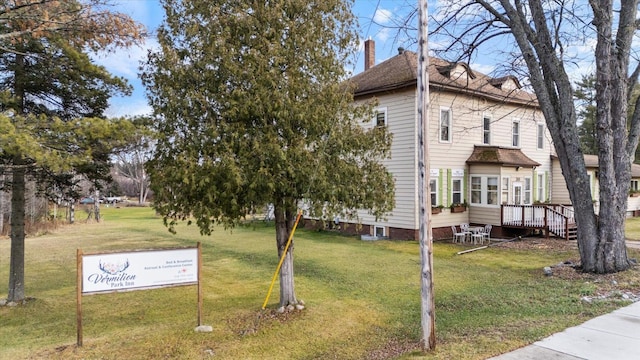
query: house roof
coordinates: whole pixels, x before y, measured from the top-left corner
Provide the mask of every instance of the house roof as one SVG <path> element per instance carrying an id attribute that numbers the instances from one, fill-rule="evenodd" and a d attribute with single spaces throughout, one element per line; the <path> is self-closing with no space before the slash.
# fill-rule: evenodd
<path id="1" fill-rule="evenodd" d="M 447 61 L 434 57 L 429 57 L 429 77 L 430 89 L 458 92 L 503 102 L 517 103 L 521 105 L 538 106 L 535 95 L 521 89 L 519 83 L 515 77 L 509 76 L 498 78 L 493 78 L 470 69 L 468 65 L 462 62 L 456 63 Z M 417 87 L 417 53 L 410 51 L 403 51 L 397 55 L 354 76 L 350 80 L 355 86 L 354 96 L 356 97 L 391 91 L 409 87 Z M 501 86 L 508 81 L 516 86 Z"/>
<path id="2" fill-rule="evenodd" d="M 473 152 L 466 162 L 469 164 L 495 164 L 503 166 L 509 166 L 532 167 L 540 166 L 541 164 L 526 156 L 520 149 L 514 148 L 507 148 L 496 146 L 475 145 Z"/>
<path id="3" fill-rule="evenodd" d="M 598 156 L 597 155 L 593 155 L 585 154 L 584 156 L 585 166 L 588 168 L 599 168 Z M 636 164 L 634 162 L 631 166 L 631 174 L 632 178 L 640 178 L 640 164 Z"/>

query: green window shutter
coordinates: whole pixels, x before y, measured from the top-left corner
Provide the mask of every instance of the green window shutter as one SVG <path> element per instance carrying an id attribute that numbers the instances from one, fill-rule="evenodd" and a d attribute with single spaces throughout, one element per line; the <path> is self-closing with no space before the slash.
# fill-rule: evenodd
<path id="1" fill-rule="evenodd" d="M 439 169 L 439 177 L 438 184 L 439 182 L 438 197 L 438 202 L 439 204 L 443 204 L 443 191 L 444 185 L 443 180 L 444 175 L 443 174 L 443 169 Z"/>
<path id="2" fill-rule="evenodd" d="M 447 204 L 451 202 L 452 200 L 452 171 L 451 169 L 447 169 Z"/>
<path id="3" fill-rule="evenodd" d="M 467 194 L 469 194 L 469 176 L 468 171 L 465 167 L 464 171 L 463 184 L 463 193 L 462 198 L 463 196 L 463 202 L 468 203 L 467 200 L 468 199 Z"/>

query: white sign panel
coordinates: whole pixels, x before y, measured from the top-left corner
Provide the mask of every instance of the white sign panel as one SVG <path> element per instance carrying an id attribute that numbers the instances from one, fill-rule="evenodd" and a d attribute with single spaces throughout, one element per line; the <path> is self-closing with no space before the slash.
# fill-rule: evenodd
<path id="1" fill-rule="evenodd" d="M 183 249 L 160 250 L 101 254 L 82 255 L 82 293 L 108 292 L 174 285 L 196 284 L 198 280 L 198 248 L 187 248 Z"/>

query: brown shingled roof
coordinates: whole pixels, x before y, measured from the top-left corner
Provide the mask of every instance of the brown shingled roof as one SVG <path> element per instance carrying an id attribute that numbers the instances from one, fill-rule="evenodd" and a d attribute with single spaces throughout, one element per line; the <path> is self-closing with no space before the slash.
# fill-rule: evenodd
<path id="1" fill-rule="evenodd" d="M 507 77 L 495 79 L 472 70 L 464 63 L 454 63 L 430 56 L 429 65 L 429 76 L 430 88 L 437 90 L 458 92 L 503 102 L 508 102 L 538 107 L 535 95 L 521 89 L 511 90 L 502 90 L 500 86 Z M 350 81 L 356 86 L 354 95 L 357 97 L 396 90 L 408 87 L 416 87 L 417 81 L 417 53 L 410 51 L 403 52 L 367 70 L 352 77 Z M 449 78 L 450 71 L 457 65 L 463 65 L 469 73 L 468 77 Z"/>
<path id="2" fill-rule="evenodd" d="M 497 146 L 493 146 L 475 145 L 473 152 L 466 162 L 469 164 L 498 164 L 504 166 L 512 166 L 531 167 L 540 166 L 541 164 L 526 156 L 520 149 L 512 148 L 505 148 Z"/>

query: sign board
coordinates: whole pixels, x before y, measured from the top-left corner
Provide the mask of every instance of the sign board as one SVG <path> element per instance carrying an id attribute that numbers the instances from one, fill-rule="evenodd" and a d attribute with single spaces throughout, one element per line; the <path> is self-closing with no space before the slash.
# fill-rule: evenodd
<path id="1" fill-rule="evenodd" d="M 77 249 L 77 277 L 76 281 L 77 319 L 77 345 L 81 347 L 83 343 L 82 326 L 82 295 L 91 294 L 148 289 L 172 286 L 187 285 L 197 285 L 198 326 L 202 325 L 202 302 L 201 269 L 202 264 L 201 251 L 201 245 L 199 242 L 196 248 L 180 248 L 109 253 L 83 254 L 82 250 Z"/>
<path id="2" fill-rule="evenodd" d="M 84 255 L 82 259 L 82 294 L 145 289 L 149 288 L 174 285 L 185 285 L 196 284 L 198 280 L 198 248 L 186 248 L 184 249 L 160 250 Z"/>

